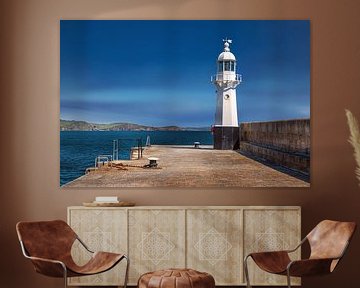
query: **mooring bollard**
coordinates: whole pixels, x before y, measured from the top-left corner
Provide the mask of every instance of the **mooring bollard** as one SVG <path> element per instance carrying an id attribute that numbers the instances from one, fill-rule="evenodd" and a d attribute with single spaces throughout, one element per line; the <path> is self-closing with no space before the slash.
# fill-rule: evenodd
<path id="1" fill-rule="evenodd" d="M 160 159 L 156 157 L 150 157 L 148 158 L 149 162 L 148 167 L 152 168 L 157 167 L 158 163 L 157 165 L 157 161 Z"/>
<path id="2" fill-rule="evenodd" d="M 200 148 L 200 142 L 194 142 L 194 148 Z"/>

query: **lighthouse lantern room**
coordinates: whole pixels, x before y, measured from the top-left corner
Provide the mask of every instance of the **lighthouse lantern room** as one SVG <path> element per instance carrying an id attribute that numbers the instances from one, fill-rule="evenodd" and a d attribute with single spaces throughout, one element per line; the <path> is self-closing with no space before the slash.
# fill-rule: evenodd
<path id="1" fill-rule="evenodd" d="M 236 74 L 236 59 L 233 53 L 231 53 L 229 47 L 232 42 L 229 38 L 224 40 L 224 51 L 218 56 L 217 63 L 217 74 L 211 78 L 212 82 L 216 87 L 216 101 L 215 124 L 213 125 L 214 141 L 214 148 L 222 150 L 234 150 L 239 148 L 239 128 L 237 112 L 236 88 L 241 82 L 241 75 Z"/>

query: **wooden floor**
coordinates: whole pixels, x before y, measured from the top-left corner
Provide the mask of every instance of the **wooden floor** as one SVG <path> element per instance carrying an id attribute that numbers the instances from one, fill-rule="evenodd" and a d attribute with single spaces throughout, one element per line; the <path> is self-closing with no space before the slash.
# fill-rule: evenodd
<path id="1" fill-rule="evenodd" d="M 117 161 L 125 166 L 122 167 L 104 167 L 91 172 L 63 186 L 64 187 L 309 187 L 309 183 L 303 181 L 273 169 L 254 160 L 248 158 L 234 151 L 226 150 L 215 150 L 209 146 L 196 149 L 191 146 L 171 146 L 159 145 L 146 148 L 142 159 L 138 160 L 131 160 Z M 158 157 L 158 168 L 142 168 L 149 162 L 147 158 L 151 156 Z"/>

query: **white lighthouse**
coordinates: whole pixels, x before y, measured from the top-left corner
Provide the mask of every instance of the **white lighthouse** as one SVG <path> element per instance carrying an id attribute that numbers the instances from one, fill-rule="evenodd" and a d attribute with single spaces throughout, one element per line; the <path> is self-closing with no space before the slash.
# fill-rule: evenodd
<path id="1" fill-rule="evenodd" d="M 214 83 L 216 87 L 216 104 L 215 123 L 213 127 L 214 137 L 214 148 L 224 150 L 233 149 L 238 149 L 239 145 L 239 128 L 237 112 L 236 88 L 241 82 L 241 75 L 236 74 L 236 59 L 233 53 L 231 53 L 229 47 L 232 42 L 229 38 L 224 40 L 224 51 L 219 54 L 217 61 L 217 74 L 212 77 L 212 83 Z"/>

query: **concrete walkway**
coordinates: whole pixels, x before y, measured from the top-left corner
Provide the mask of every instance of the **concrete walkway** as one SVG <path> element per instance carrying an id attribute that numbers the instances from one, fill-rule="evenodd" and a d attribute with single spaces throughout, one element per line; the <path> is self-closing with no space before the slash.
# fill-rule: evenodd
<path id="1" fill-rule="evenodd" d="M 203 147 L 196 149 L 191 146 L 170 146 L 160 145 L 146 148 L 142 159 L 138 160 L 131 160 L 117 161 L 125 166 L 111 167 L 103 167 L 87 174 L 63 186 L 71 188 L 76 187 L 310 187 L 309 183 L 303 181 L 273 169 L 246 157 L 234 151 L 224 150 L 215 150 L 210 147 Z M 142 168 L 143 165 L 148 164 L 148 156 L 159 157 L 158 168 Z"/>

